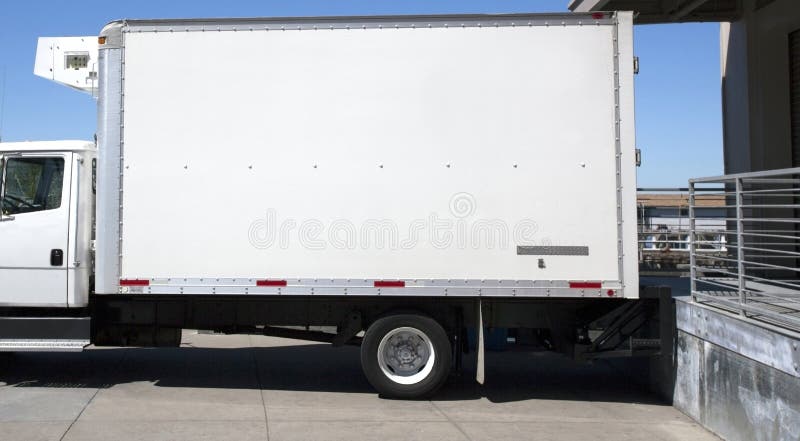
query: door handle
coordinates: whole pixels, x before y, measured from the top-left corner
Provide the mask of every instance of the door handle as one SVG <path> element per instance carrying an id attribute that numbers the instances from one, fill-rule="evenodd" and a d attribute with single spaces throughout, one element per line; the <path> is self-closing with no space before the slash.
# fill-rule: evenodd
<path id="1" fill-rule="evenodd" d="M 63 264 L 63 250 L 59 249 L 52 249 L 50 255 L 50 262 L 51 266 L 62 266 Z"/>

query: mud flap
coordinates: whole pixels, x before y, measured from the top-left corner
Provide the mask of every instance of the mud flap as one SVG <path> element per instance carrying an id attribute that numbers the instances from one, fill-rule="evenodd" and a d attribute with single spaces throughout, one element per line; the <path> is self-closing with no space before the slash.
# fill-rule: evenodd
<path id="1" fill-rule="evenodd" d="M 480 298 L 478 302 L 477 321 L 477 338 L 476 351 L 477 353 L 476 380 L 479 384 L 483 385 L 485 381 L 484 360 L 484 329 L 482 315 L 482 303 Z"/>

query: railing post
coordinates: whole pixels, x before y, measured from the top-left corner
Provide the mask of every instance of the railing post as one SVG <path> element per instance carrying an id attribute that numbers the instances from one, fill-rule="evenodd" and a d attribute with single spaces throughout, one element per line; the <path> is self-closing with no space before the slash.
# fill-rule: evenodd
<path id="1" fill-rule="evenodd" d="M 743 231 L 744 233 L 744 197 L 742 192 L 743 188 L 742 177 L 736 177 L 735 182 L 736 212 L 737 261 L 738 289 L 739 301 L 741 305 L 746 304 L 745 270 L 744 259 L 745 261 Z M 745 308 L 740 308 L 739 315 L 746 316 Z"/>
<path id="2" fill-rule="evenodd" d="M 697 288 L 696 285 L 696 260 L 695 251 L 696 253 L 695 236 L 696 225 L 695 218 L 695 183 L 691 181 L 689 183 L 689 220 L 690 224 L 689 233 L 689 246 L 690 268 L 690 292 L 693 302 L 697 300 L 695 293 Z"/>

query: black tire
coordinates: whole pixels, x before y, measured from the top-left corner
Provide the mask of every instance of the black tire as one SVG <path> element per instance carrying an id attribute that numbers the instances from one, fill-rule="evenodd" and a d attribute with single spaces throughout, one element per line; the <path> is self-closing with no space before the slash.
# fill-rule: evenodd
<path id="1" fill-rule="evenodd" d="M 447 380 L 451 366 L 451 344 L 445 331 L 439 323 L 429 317 L 410 314 L 399 314 L 385 317 L 374 322 L 366 331 L 361 347 L 361 360 L 362 368 L 369 382 L 379 393 L 383 397 L 405 399 L 423 398 L 432 395 Z M 378 354 L 381 343 L 388 334 L 396 335 L 402 328 L 413 328 L 403 332 L 421 331 L 421 335 L 417 333 L 419 343 L 426 342 L 424 352 L 432 349 L 433 359 L 431 363 L 426 363 L 411 377 L 402 378 L 398 375 L 393 376 L 401 381 L 413 381 L 413 384 L 401 384 L 391 377 L 393 371 L 388 364 L 382 369 Z M 412 377 L 419 377 L 418 381 Z"/>

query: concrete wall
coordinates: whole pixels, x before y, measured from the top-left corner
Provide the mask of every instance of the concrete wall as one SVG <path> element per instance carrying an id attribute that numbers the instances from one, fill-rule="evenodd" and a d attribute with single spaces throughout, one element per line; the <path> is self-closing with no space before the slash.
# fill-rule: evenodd
<path id="1" fill-rule="evenodd" d="M 775 0 L 757 9 L 757 0 L 743 0 L 744 19 L 733 23 L 723 23 L 721 27 L 721 53 L 725 172 L 731 173 L 792 167 L 791 142 L 789 78 L 789 57 L 788 34 L 800 28 L 800 6 L 798 0 Z"/>
<path id="2" fill-rule="evenodd" d="M 727 441 L 762 441 L 797 440 L 800 436 L 800 377 L 798 347 L 800 338 L 751 324 L 738 318 L 694 304 L 679 300 L 676 304 L 677 310 L 676 363 L 673 402 L 674 406 Z"/>

